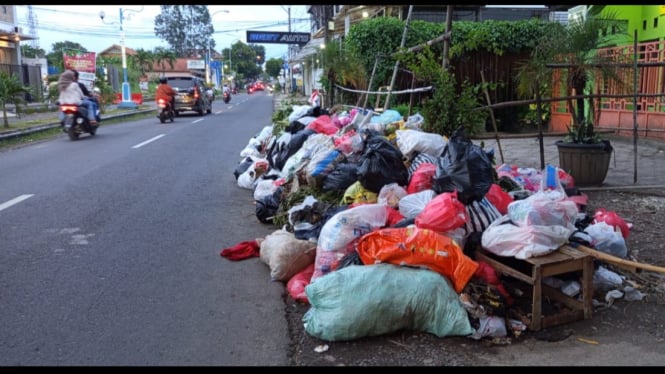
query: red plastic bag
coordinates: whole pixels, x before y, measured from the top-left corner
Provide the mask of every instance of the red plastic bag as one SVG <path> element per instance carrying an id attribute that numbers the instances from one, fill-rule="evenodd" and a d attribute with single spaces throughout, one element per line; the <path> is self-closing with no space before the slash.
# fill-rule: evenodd
<path id="1" fill-rule="evenodd" d="M 420 228 L 428 229 L 442 233 L 452 231 L 465 225 L 468 217 L 465 206 L 457 198 L 457 191 L 452 192 L 445 192 L 436 196 L 426 204 L 422 212 L 417 215 L 415 219 L 415 225 Z"/>
<path id="2" fill-rule="evenodd" d="M 424 162 L 416 168 L 412 175 L 407 188 L 407 192 L 408 194 L 419 192 L 428 189 L 432 189 L 432 179 L 436 172 L 437 166 L 433 164 Z"/>
<path id="3" fill-rule="evenodd" d="M 630 231 L 630 225 L 625 222 L 616 212 L 612 211 L 608 211 L 603 208 L 599 208 L 594 215 L 594 223 L 604 222 L 613 227 L 620 230 L 624 239 L 628 238 Z"/>
<path id="4" fill-rule="evenodd" d="M 309 302 L 305 292 L 305 288 L 310 282 L 315 269 L 314 263 L 312 263 L 299 272 L 294 275 L 287 283 L 287 289 L 291 297 L 297 301 L 309 304 Z"/>
<path id="5" fill-rule="evenodd" d="M 487 193 L 485 197 L 494 205 L 501 214 L 507 214 L 508 203 L 509 204 L 514 200 L 512 196 L 508 193 L 504 191 L 497 183 L 493 183 Z"/>

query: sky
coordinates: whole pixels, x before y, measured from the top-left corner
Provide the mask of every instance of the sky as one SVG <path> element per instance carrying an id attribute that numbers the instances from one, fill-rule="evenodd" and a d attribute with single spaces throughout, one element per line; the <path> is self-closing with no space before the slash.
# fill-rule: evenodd
<path id="1" fill-rule="evenodd" d="M 169 47 L 169 45 L 154 34 L 154 19 L 160 12 L 160 5 L 115 6 L 111 5 L 85 6 L 59 5 L 61 6 L 32 5 L 32 13 L 35 20 L 37 41 L 29 41 L 23 42 L 43 49 L 48 53 L 52 51 L 52 45 L 57 42 L 69 41 L 79 43 L 89 51 L 98 53 L 114 44 L 120 44 L 120 8 L 123 12 L 123 20 L 122 27 L 125 33 L 125 46 L 129 48 L 151 50 L 158 46 Z M 218 52 L 239 40 L 246 44 L 246 30 L 289 32 L 289 7 L 291 16 L 291 32 L 310 32 L 311 28 L 306 5 L 209 5 L 209 10 L 215 31 L 214 38 Z M 29 12 L 29 5 L 16 5 L 18 26 L 23 28 L 23 34 L 32 35 L 28 16 Z M 266 59 L 286 57 L 288 47 L 284 44 L 262 44 L 266 51 Z M 99 11 L 105 11 L 104 21 L 100 20 Z"/>

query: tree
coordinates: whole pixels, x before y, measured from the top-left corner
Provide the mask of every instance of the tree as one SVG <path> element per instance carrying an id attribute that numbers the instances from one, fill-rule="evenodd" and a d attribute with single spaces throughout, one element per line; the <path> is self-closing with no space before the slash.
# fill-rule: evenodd
<path id="1" fill-rule="evenodd" d="M 64 71 L 64 61 L 63 54 L 66 52 L 76 51 L 78 52 L 85 53 L 89 51 L 84 47 L 81 44 L 69 41 L 65 41 L 63 42 L 57 42 L 52 45 L 52 51 L 46 55 L 47 61 L 50 66 L 57 67 L 60 71 Z"/>
<path id="2" fill-rule="evenodd" d="M 39 48 L 35 48 L 27 44 L 23 45 L 22 43 L 21 48 L 21 54 L 23 57 L 30 58 L 42 58 L 46 56 L 46 52 L 43 49 Z"/>
<path id="3" fill-rule="evenodd" d="M 278 77 L 283 66 L 284 62 L 282 58 L 273 58 L 267 61 L 266 60 L 266 65 L 265 70 L 269 77 Z"/>
<path id="4" fill-rule="evenodd" d="M 239 41 L 231 46 L 231 61 L 228 63 L 233 65 L 228 68 L 235 71 L 240 76 L 241 76 L 253 79 L 258 79 L 262 72 L 261 67 L 257 65 L 257 56 L 261 56 L 261 60 L 265 54 L 265 47 L 258 45 L 249 45 Z M 222 54 L 226 57 L 229 53 L 229 49 L 224 49 Z"/>
<path id="5" fill-rule="evenodd" d="M 165 71 L 165 64 L 168 63 L 172 70 L 173 69 L 176 61 L 177 57 L 175 52 L 169 49 L 162 47 L 156 47 L 153 53 L 155 62 L 158 63 L 162 70 L 162 75 Z"/>
<path id="6" fill-rule="evenodd" d="M 146 75 L 146 70 L 152 70 L 153 62 L 154 64 L 155 57 L 152 52 L 141 48 L 136 50 L 136 55 L 132 56 L 135 65 L 140 71 L 142 77 Z"/>
<path id="7" fill-rule="evenodd" d="M 154 30 L 156 35 L 166 41 L 172 48 L 178 57 L 189 57 L 194 56 L 196 51 L 207 50 L 214 31 L 207 6 L 203 5 L 161 5 L 161 13 L 155 17 L 155 23 Z"/>
<path id="8" fill-rule="evenodd" d="M 5 128 L 9 128 L 9 124 L 7 114 L 7 104 L 14 104 L 16 107 L 16 112 L 19 113 L 19 105 L 25 103 L 25 94 L 31 92 L 31 88 L 23 85 L 16 75 L 10 75 L 4 71 L 0 71 L 0 107 L 2 108 L 3 116 L 3 123 Z"/>

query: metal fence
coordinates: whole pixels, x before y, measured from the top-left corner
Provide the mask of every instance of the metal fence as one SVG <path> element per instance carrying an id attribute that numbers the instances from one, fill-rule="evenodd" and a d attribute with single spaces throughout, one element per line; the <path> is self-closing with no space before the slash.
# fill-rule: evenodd
<path id="1" fill-rule="evenodd" d="M 44 100 L 45 96 L 45 89 L 41 74 L 41 68 L 37 66 L 19 65 L 7 64 L 0 64 L 0 71 L 3 71 L 11 75 L 17 76 L 24 86 L 27 86 L 31 88 L 31 93 L 26 94 L 26 102 L 40 102 Z"/>

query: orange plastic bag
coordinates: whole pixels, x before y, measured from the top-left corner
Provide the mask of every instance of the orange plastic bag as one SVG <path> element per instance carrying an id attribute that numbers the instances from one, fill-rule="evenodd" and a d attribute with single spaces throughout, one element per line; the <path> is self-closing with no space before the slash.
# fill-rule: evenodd
<path id="1" fill-rule="evenodd" d="M 379 229 L 364 235 L 359 240 L 356 247 L 360 258 L 363 264 L 388 263 L 396 265 L 405 265 L 425 267 L 446 277 L 451 281 L 456 292 L 460 293 L 480 265 L 463 253 L 462 249 L 452 238 L 434 231 L 413 226 L 399 228 L 387 228 Z"/>

